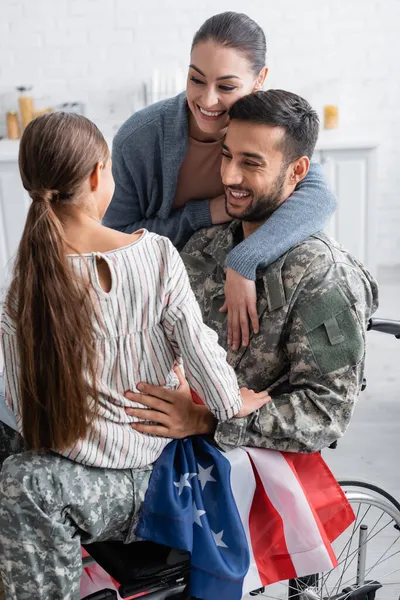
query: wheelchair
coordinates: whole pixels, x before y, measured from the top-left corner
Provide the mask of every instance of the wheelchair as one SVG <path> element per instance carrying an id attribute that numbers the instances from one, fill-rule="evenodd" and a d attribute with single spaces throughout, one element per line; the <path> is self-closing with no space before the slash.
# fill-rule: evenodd
<path id="1" fill-rule="evenodd" d="M 337 567 L 329 571 L 278 583 L 251 592 L 250 596 L 260 596 L 277 600 L 400 600 L 400 503 L 386 491 L 371 483 L 354 480 L 338 481 L 354 510 L 355 522 L 334 542 L 333 547 L 338 563 Z M 83 559 L 84 568 L 96 561 L 119 585 L 118 594 L 123 598 L 141 597 L 145 600 L 163 600 L 169 598 L 179 600 L 189 599 L 190 553 L 149 542 L 143 541 L 126 545 L 121 542 L 100 542 L 84 546 L 90 556 Z M 400 338 L 400 322 L 380 319 L 370 319 L 368 329 L 382 332 Z M 118 598 L 115 590 L 106 590 L 86 596 L 85 600 L 110 600 Z M 367 386 L 364 379 L 363 389 Z M 331 447 L 336 448 L 336 442 Z"/>

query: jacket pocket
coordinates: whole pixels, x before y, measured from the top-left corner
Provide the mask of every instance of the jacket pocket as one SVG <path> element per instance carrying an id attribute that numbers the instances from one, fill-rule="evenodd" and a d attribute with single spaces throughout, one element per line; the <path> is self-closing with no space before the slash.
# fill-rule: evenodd
<path id="1" fill-rule="evenodd" d="M 320 297 L 298 308 L 297 312 L 304 328 L 308 341 L 316 362 L 322 374 L 328 374 L 345 367 L 351 368 L 356 365 L 363 359 L 365 351 L 364 338 L 362 327 L 359 321 L 355 307 L 357 299 L 349 289 L 343 290 L 341 286 L 336 285 L 326 290 Z"/>

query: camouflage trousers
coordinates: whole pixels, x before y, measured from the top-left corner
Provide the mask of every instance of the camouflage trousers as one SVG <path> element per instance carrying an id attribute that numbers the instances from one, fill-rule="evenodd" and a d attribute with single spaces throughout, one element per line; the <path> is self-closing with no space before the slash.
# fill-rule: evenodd
<path id="1" fill-rule="evenodd" d="M 0 477 L 0 571 L 5 586 L 6 600 L 78 600 L 82 567 L 81 544 L 104 540 L 132 542 L 139 512 L 142 505 L 151 472 L 151 467 L 147 470 L 122 470 L 94 468 L 73 462 L 57 454 L 47 453 L 23 452 L 9 457 L 4 461 Z"/>

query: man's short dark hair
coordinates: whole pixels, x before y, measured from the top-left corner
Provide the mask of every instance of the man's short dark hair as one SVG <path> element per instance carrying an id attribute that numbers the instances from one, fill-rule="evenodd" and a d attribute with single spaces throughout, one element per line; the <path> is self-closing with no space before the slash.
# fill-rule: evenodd
<path id="1" fill-rule="evenodd" d="M 293 93 L 282 90 L 269 90 L 252 93 L 238 100 L 229 110 L 230 119 L 245 121 L 284 128 L 285 134 L 281 149 L 285 157 L 285 161 L 288 165 L 302 156 L 306 156 L 311 159 L 319 133 L 319 119 L 317 113 L 305 99 Z"/>

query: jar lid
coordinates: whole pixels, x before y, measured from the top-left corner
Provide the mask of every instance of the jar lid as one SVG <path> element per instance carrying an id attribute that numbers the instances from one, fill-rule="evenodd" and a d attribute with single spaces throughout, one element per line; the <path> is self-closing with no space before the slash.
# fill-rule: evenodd
<path id="1" fill-rule="evenodd" d="M 11 116 L 15 116 L 17 115 L 17 111 L 13 110 L 12 111 L 8 111 L 6 114 L 6 115 Z"/>

